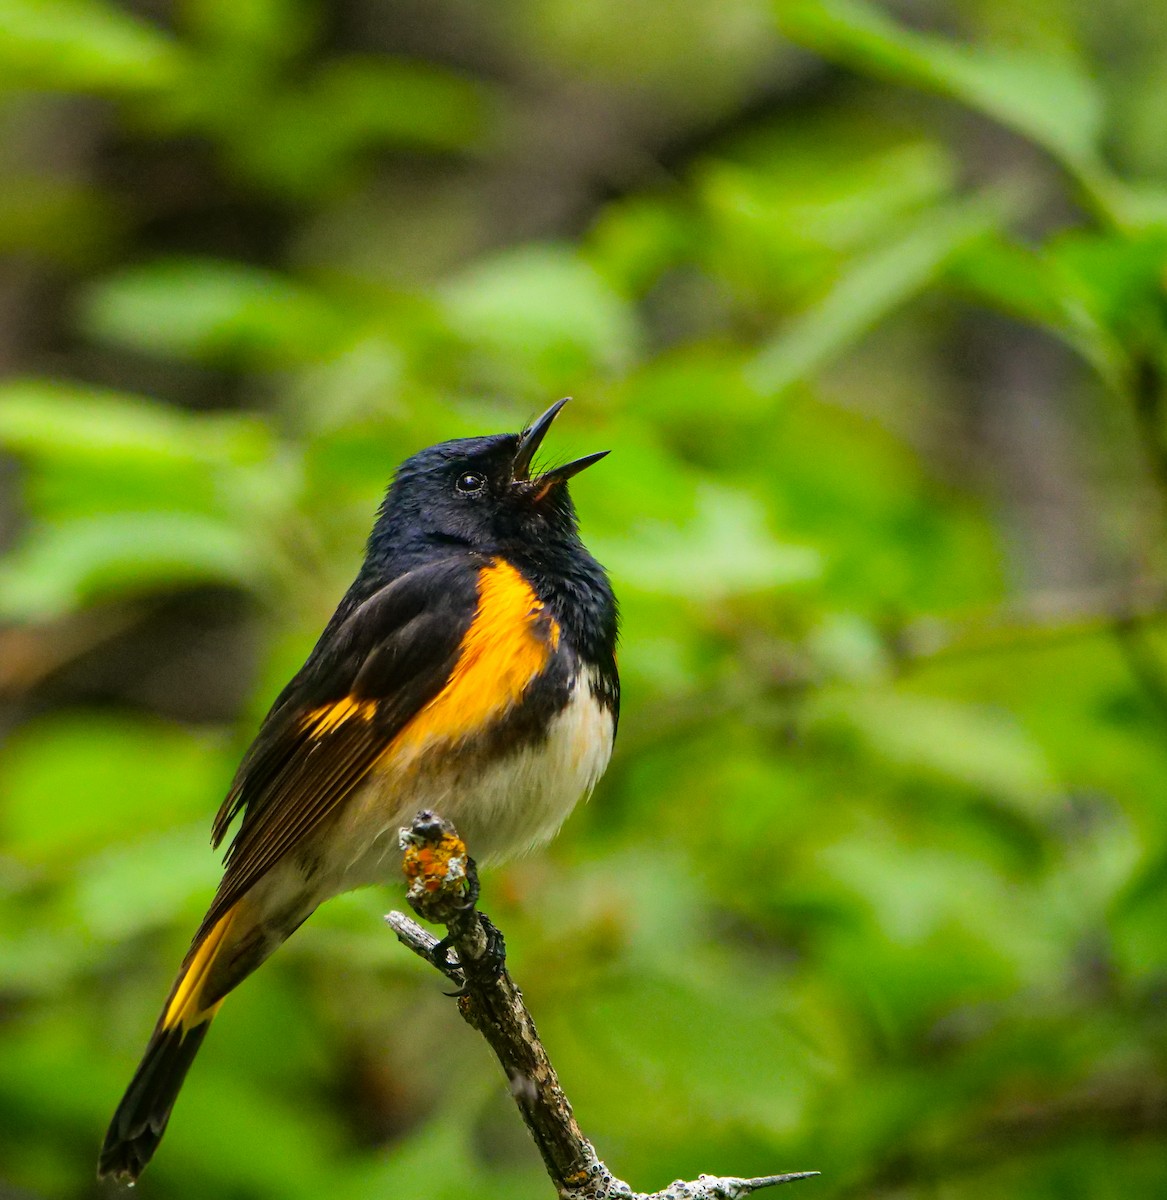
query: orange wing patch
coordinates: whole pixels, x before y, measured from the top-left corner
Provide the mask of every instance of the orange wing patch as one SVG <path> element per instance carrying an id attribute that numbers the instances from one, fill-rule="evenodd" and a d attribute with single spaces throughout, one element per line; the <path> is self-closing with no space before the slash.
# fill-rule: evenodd
<path id="1" fill-rule="evenodd" d="M 393 742 L 388 753 L 418 748 L 434 739 L 455 740 L 478 731 L 519 701 L 531 680 L 541 672 L 559 642 L 560 632 L 557 622 L 543 615 L 544 607 L 523 577 L 512 565 L 497 559 L 479 573 L 477 612 L 461 643 L 458 660 L 444 688 L 417 715 Z"/>
<path id="2" fill-rule="evenodd" d="M 303 725 L 312 737 L 318 738 L 334 730 L 347 721 L 354 719 L 369 721 L 373 719 L 377 706 L 374 700 L 359 700 L 351 696 L 346 696 L 341 700 L 310 712 L 303 718 Z"/>

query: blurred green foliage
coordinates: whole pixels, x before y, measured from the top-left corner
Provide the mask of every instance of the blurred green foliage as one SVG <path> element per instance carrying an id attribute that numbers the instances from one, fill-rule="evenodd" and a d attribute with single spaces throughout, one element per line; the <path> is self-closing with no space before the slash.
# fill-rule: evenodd
<path id="1" fill-rule="evenodd" d="M 0 446 L 17 467 L 8 494 L 20 517 L 0 566 L 0 685 L 12 703 L 0 756 L 0 1197 L 90 1197 L 98 1142 L 218 874 L 203 838 L 241 749 L 345 587 L 392 465 L 417 447 L 453 436 L 514 428 L 561 393 L 578 398 L 555 429 L 554 454 L 615 451 L 574 488 L 587 541 L 612 570 L 624 611 L 622 736 L 606 781 L 547 852 L 487 877 L 485 897 L 582 1125 L 616 1173 L 645 1188 L 682 1176 L 819 1168 L 808 1196 L 1056 1199 L 1167 1195 L 1167 638 L 1130 614 L 1161 606 L 1166 468 L 1167 20 L 1155 5 L 953 2 L 919 23 L 864 0 L 534 0 L 437 6 L 452 51 L 381 45 L 380 23 L 427 24 L 428 13 L 301 0 L 0 0 L 0 254 L 63 293 L 55 332 L 0 385 Z M 389 893 L 335 900 L 229 1002 L 193 1072 L 142 1194 L 178 1198 L 543 1197 L 550 1191 L 494 1066 L 427 973 L 378 924 Z M 665 169 L 615 167 L 582 206 L 539 216 L 576 144 L 627 135 L 612 113 L 694 143 Z M 184 599 L 225 604 L 241 637 L 202 644 L 194 665 L 175 651 Z M 75 672 L 159 620 L 163 631 L 118 667 L 134 687 L 87 689 Z M 73 113 L 106 163 L 90 172 L 59 168 Z"/>

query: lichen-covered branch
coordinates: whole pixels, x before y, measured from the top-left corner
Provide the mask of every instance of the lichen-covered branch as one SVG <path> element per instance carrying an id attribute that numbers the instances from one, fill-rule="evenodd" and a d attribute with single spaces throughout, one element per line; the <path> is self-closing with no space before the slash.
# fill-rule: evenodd
<path id="1" fill-rule="evenodd" d="M 401 835 L 409 903 L 421 918 L 446 926 L 448 936 L 439 940 L 403 913 L 393 912 L 386 919 L 400 940 L 457 984 L 458 1007 L 463 1018 L 485 1038 L 507 1074 L 510 1090 L 562 1200 L 737 1200 L 763 1188 L 814 1176 L 818 1172 L 800 1172 L 749 1179 L 701 1175 L 697 1181 L 676 1181 L 665 1190 L 650 1194 L 638 1193 L 611 1173 L 580 1130 L 519 990 L 505 968 L 501 935 L 476 908 L 478 886 L 473 862 L 453 826 L 432 812 L 422 811 Z"/>

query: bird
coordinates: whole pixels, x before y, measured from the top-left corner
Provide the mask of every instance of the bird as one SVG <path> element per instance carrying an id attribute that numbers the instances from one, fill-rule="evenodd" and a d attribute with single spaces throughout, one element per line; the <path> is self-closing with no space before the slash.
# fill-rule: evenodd
<path id="1" fill-rule="evenodd" d="M 548 841 L 605 771 L 617 732 L 620 692 L 616 655 L 618 612 L 609 577 L 582 542 L 568 481 L 609 453 L 602 451 L 536 472 L 532 461 L 566 399 L 555 403 L 520 432 L 450 440 L 422 450 L 400 464 L 378 510 L 359 571 L 303 665 L 275 699 L 243 758 L 213 824 L 212 845 L 217 849 L 238 817 L 220 885 L 194 938 L 135 1073 L 112 1119 L 99 1156 L 98 1175 L 134 1183 L 159 1145 L 187 1072 L 224 998 L 302 924 L 322 902 L 347 890 L 389 881 L 401 861 L 397 830 L 426 808 L 454 823 L 478 863 L 489 864 L 529 851 Z"/>

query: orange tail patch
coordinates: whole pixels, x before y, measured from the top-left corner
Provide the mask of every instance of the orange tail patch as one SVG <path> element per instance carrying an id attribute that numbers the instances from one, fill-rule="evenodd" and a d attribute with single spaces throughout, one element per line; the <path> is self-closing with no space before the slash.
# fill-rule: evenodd
<path id="1" fill-rule="evenodd" d="M 211 1019 L 221 1004 L 221 999 L 205 1007 L 201 1003 L 201 994 L 213 964 L 222 947 L 235 915 L 233 908 L 217 921 L 192 954 L 176 986 L 162 1019 L 161 1029 L 168 1030 L 180 1025 L 184 1032 Z"/>

